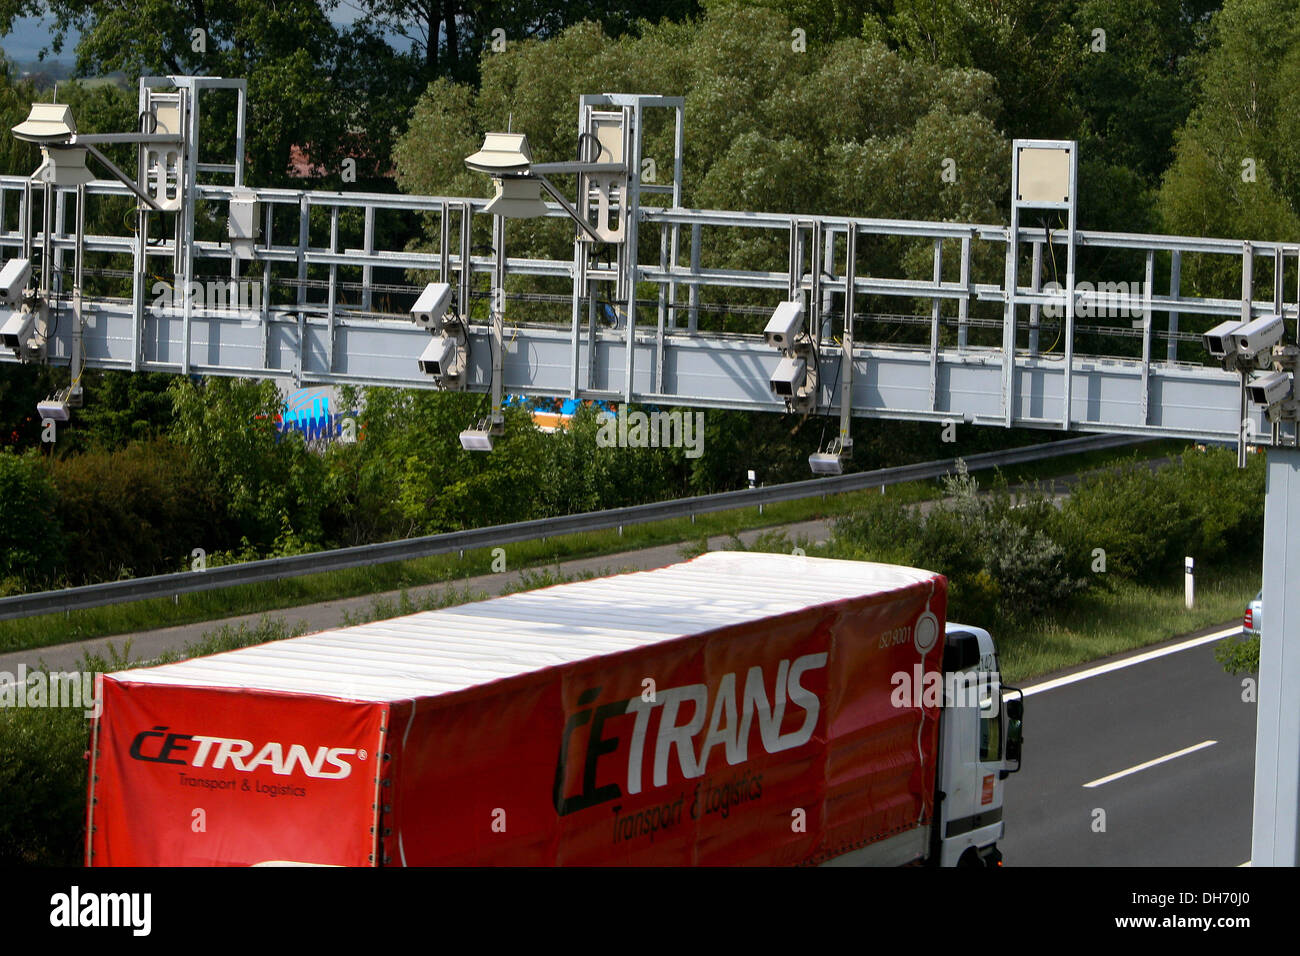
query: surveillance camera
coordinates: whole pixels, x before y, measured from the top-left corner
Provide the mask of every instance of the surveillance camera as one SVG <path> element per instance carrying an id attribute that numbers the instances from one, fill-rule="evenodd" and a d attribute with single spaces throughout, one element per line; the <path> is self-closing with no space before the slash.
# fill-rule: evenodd
<path id="1" fill-rule="evenodd" d="M 802 329 L 804 321 L 804 308 L 802 302 L 787 301 L 781 303 L 776 309 L 764 330 L 765 340 L 769 345 L 782 350 L 789 348 Z"/>
<path id="2" fill-rule="evenodd" d="M 1279 314 L 1260 318 L 1243 325 L 1229 335 L 1235 350 L 1241 357 L 1252 359 L 1269 350 L 1282 339 L 1286 328 L 1283 319 Z"/>
<path id="3" fill-rule="evenodd" d="M 797 396 L 800 389 L 805 385 L 807 376 L 807 363 L 801 358 L 784 356 L 771 376 L 769 384 L 772 392 L 777 396 L 783 398 L 793 398 Z"/>
<path id="4" fill-rule="evenodd" d="M 1243 326 L 1242 322 L 1235 320 L 1230 320 L 1219 324 L 1203 334 L 1203 340 L 1204 346 L 1211 356 L 1221 360 L 1236 352 L 1235 345 L 1232 339 L 1232 334 Z"/>
<path id="5" fill-rule="evenodd" d="M 25 258 L 16 258 L 6 261 L 0 271 L 0 297 L 6 305 L 13 306 L 20 302 L 23 292 L 31 276 L 30 260 Z"/>
<path id="6" fill-rule="evenodd" d="M 458 356 L 457 342 L 452 337 L 440 336 L 433 339 L 426 348 L 419 360 L 419 367 L 423 372 L 440 378 L 450 376 L 454 374 Z"/>
<path id="7" fill-rule="evenodd" d="M 1289 372 L 1275 372 L 1256 379 L 1249 383 L 1247 387 L 1247 393 L 1249 400 L 1253 403 L 1265 406 L 1269 406 L 1286 399 L 1290 396 L 1292 388 L 1292 379 Z"/>
<path id="8" fill-rule="evenodd" d="M 415 322 L 422 327 L 434 331 L 440 331 L 450 302 L 451 286 L 446 283 L 429 283 L 424 289 L 411 310 L 411 314 Z"/>
<path id="9" fill-rule="evenodd" d="M 23 310 L 11 312 L 8 317 L 0 327 L 0 345 L 20 355 L 31 348 L 36 316 L 33 312 Z"/>

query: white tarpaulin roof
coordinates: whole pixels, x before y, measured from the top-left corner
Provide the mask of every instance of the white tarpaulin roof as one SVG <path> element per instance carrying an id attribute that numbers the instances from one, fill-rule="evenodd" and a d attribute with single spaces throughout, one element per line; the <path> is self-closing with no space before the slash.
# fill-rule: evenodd
<path id="1" fill-rule="evenodd" d="M 380 702 L 434 696 L 542 669 L 776 616 L 852 597 L 889 592 L 936 577 L 932 572 L 890 565 L 749 552 L 711 552 L 690 561 L 655 570 L 587 580 L 293 638 L 156 667 L 119 672 L 114 679 L 129 683 L 260 689 Z"/>

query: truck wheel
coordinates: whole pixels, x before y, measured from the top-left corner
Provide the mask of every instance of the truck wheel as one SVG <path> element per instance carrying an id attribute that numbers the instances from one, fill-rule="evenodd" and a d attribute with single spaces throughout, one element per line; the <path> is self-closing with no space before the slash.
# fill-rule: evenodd
<path id="1" fill-rule="evenodd" d="M 957 863 L 957 868 L 985 868 L 984 862 L 975 847 L 970 847 L 962 854 Z"/>

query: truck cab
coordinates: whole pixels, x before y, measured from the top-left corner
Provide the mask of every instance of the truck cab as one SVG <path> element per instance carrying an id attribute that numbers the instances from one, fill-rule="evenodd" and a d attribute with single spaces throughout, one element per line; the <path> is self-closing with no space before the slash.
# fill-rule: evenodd
<path id="1" fill-rule="evenodd" d="M 1003 833 L 1003 780 L 1019 769 L 1022 740 L 1023 694 L 1001 682 L 997 649 L 989 632 L 979 627 L 949 622 L 946 627 L 943 664 L 944 701 L 940 735 L 936 825 L 931 848 L 931 861 L 940 866 L 987 867 L 1000 865 L 1001 855 L 996 846 Z"/>

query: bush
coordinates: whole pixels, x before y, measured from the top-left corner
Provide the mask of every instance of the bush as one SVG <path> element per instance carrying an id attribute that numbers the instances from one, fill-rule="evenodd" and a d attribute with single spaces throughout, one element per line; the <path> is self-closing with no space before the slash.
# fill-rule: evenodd
<path id="1" fill-rule="evenodd" d="M 944 479 L 947 499 L 924 514 L 918 509 L 902 508 L 884 498 L 871 501 L 860 511 L 835 523 L 833 555 L 910 565 L 940 572 L 948 578 L 950 617 L 984 621 L 997 614 L 1038 614 L 1060 604 L 1088 586 L 1088 579 L 1077 573 L 1063 549 L 1049 534 L 1054 507 L 1044 495 L 1034 492 L 1013 503 L 1003 481 L 996 483 L 992 494 L 980 497 L 978 484 L 959 461 L 956 475 Z"/>
<path id="2" fill-rule="evenodd" d="M 83 822 L 86 803 L 86 752 L 88 744 L 88 725 L 82 710 L 69 708 L 18 709 L 0 706 L 0 865 L 79 865 L 82 861 Z"/>
<path id="3" fill-rule="evenodd" d="M 225 544 L 220 507 L 205 490 L 207 483 L 195 474 L 187 455 L 174 445 L 161 440 L 129 445 L 119 451 L 97 451 L 55 460 L 51 473 L 64 526 L 74 532 L 66 547 L 65 577 L 77 584 L 178 571 L 194 548 L 211 551 Z"/>
<path id="4" fill-rule="evenodd" d="M 1260 635 L 1241 635 L 1228 638 L 1217 644 L 1215 648 L 1215 658 L 1229 674 L 1258 674 L 1261 644 Z"/>
<path id="5" fill-rule="evenodd" d="M 269 548 L 286 534 L 308 550 L 326 545 L 325 517 L 338 496 L 324 457 L 309 450 L 296 433 L 281 438 L 273 422 L 283 403 L 274 382 L 219 378 L 205 379 L 200 386 L 185 377 L 173 380 L 169 390 L 176 414 L 170 438 L 188 454 L 195 475 L 203 476 L 203 484 L 220 490 L 220 505 L 234 537 L 246 536 L 258 550 Z"/>
<path id="6" fill-rule="evenodd" d="M 21 455 L 9 450 L 0 451 L 0 578 L 5 592 L 51 584 L 64 562 L 65 542 L 60 519 L 58 495 L 50 479 L 50 472 L 38 453 L 31 451 Z"/>
<path id="7" fill-rule="evenodd" d="M 863 506 L 835 520 L 832 526 L 832 547 L 836 556 L 912 566 L 916 566 L 920 559 L 921 539 L 925 522 L 919 511 L 903 506 L 889 498 L 870 496 Z"/>
<path id="8" fill-rule="evenodd" d="M 1265 462 L 1262 455 L 1250 456 L 1246 470 L 1237 469 L 1235 452 L 1225 449 L 1186 452 L 1169 465 L 1154 471 L 1146 464 L 1132 463 L 1083 479 L 1063 505 L 1054 536 L 1070 549 L 1072 560 L 1087 559 L 1097 547 L 1105 551 L 1107 573 L 1141 581 L 1168 580 L 1182 574 L 1184 556 L 1193 556 L 1200 564 L 1209 565 L 1235 557 L 1245 551 L 1259 553 L 1263 526 Z"/>
<path id="9" fill-rule="evenodd" d="M 1063 605 L 1093 582 L 1125 578 L 1147 582 L 1181 574 L 1185 554 L 1205 565 L 1231 561 L 1243 553 L 1258 554 L 1263 526 L 1264 456 L 1252 456 L 1246 469 L 1239 470 L 1232 450 L 1187 451 L 1172 463 L 1155 470 L 1147 463 L 1133 462 L 1084 478 L 1059 508 L 1036 489 L 1013 502 L 1003 482 L 996 482 L 991 495 L 977 496 L 978 486 L 959 463 L 958 473 L 946 479 L 947 500 L 923 516 L 881 498 L 835 523 L 834 550 L 836 556 L 914 565 L 939 571 L 949 578 L 951 614 L 978 620 L 992 614 L 1039 614 Z M 1107 576 L 1092 574 L 1097 548 L 1104 550 Z"/>

